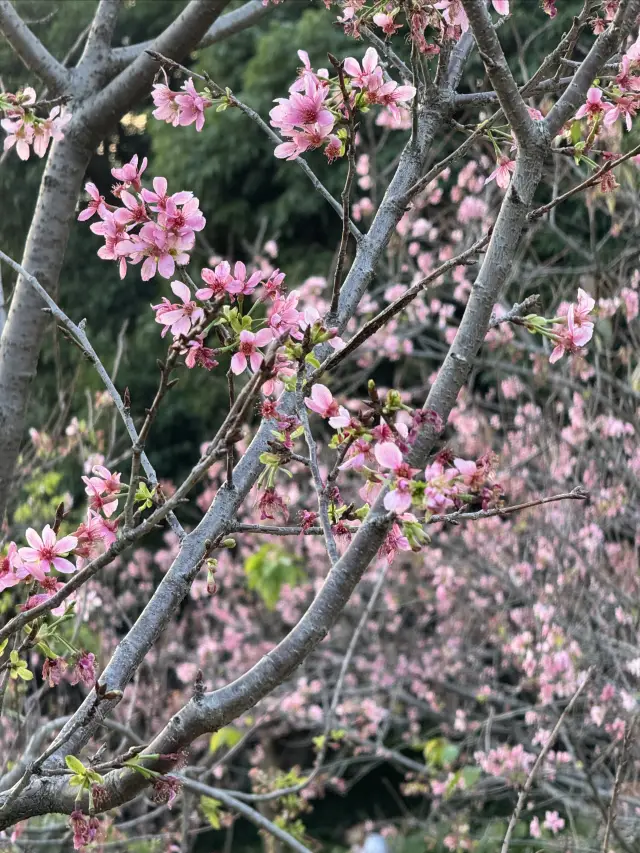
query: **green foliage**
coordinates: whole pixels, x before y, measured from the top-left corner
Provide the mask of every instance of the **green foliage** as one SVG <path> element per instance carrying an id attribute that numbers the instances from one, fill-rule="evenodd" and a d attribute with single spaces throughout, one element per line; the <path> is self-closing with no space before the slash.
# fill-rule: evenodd
<path id="1" fill-rule="evenodd" d="M 69 780 L 70 787 L 78 787 L 82 790 L 91 791 L 92 784 L 100 784 L 104 781 L 102 776 L 90 768 L 86 767 L 78 758 L 72 755 L 66 755 L 65 760 L 67 767 L 73 774 Z"/>
<path id="2" fill-rule="evenodd" d="M 17 524 L 34 524 L 40 521 L 50 520 L 54 518 L 57 506 L 64 500 L 64 492 L 60 489 L 64 475 L 59 471 L 50 470 L 45 472 L 37 478 L 26 482 L 24 488 L 27 497 L 15 510 L 14 519 Z"/>
<path id="3" fill-rule="evenodd" d="M 265 544 L 254 554 L 247 559 L 244 567 L 250 589 L 256 590 L 268 608 L 273 610 L 279 599 L 281 590 L 284 585 L 295 586 L 304 580 L 305 576 L 296 557 L 275 544 Z"/>
<path id="4" fill-rule="evenodd" d="M 202 796 L 200 799 L 200 806 L 202 813 L 213 829 L 217 830 L 221 829 L 221 818 L 224 813 L 221 808 L 222 804 L 219 800 L 206 796 Z"/>
<path id="5" fill-rule="evenodd" d="M 33 673 L 29 670 L 27 662 L 19 657 L 18 653 L 15 649 L 10 652 L 10 675 L 11 679 L 16 680 L 30 681 L 34 678 Z"/>
<path id="6" fill-rule="evenodd" d="M 459 748 L 445 738 L 439 737 L 427 741 L 424 747 L 423 753 L 426 764 L 433 769 L 448 769 L 455 761 L 459 754 Z"/>
<path id="7" fill-rule="evenodd" d="M 237 744 L 242 738 L 242 732 L 238 729 L 232 726 L 226 726 L 215 732 L 211 736 L 209 744 L 209 750 L 212 754 L 224 747 L 231 748 Z"/>
<path id="8" fill-rule="evenodd" d="M 149 509 L 153 507 L 155 495 L 155 488 L 151 491 L 145 482 L 139 482 L 135 496 L 135 500 L 139 510 Z"/>

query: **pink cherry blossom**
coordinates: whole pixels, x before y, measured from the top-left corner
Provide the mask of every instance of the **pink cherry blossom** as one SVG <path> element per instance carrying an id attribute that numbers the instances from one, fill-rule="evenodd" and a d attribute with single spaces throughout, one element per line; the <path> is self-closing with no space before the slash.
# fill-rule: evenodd
<path id="1" fill-rule="evenodd" d="M 299 320 L 300 314 L 296 307 L 299 299 L 299 294 L 295 291 L 293 291 L 285 297 L 279 295 L 275 297 L 268 315 L 268 322 L 269 326 L 277 335 L 281 335 L 292 329 L 297 328 Z"/>
<path id="2" fill-rule="evenodd" d="M 144 202 L 125 190 L 120 193 L 120 201 L 124 204 L 124 208 L 118 211 L 118 217 L 119 221 L 123 221 L 128 224 L 132 223 L 139 224 L 149 221 L 149 216 Z"/>
<path id="3" fill-rule="evenodd" d="M 505 156 L 500 156 L 498 160 L 496 169 L 486 178 L 485 183 L 486 184 L 495 179 L 497 184 L 503 189 L 505 189 L 509 186 L 511 175 L 515 169 L 515 161 L 511 160 Z"/>
<path id="4" fill-rule="evenodd" d="M 44 580 L 45 573 L 50 572 L 52 567 L 62 573 L 70 573 L 76 571 L 76 566 L 68 560 L 62 557 L 74 549 L 77 544 L 77 538 L 73 536 L 66 536 L 58 541 L 56 535 L 50 526 L 46 525 L 42 532 L 42 536 L 38 535 L 33 528 L 28 528 L 25 535 L 30 547 L 19 548 L 19 556 L 24 562 L 26 570 L 35 578 L 40 581 Z"/>
<path id="5" fill-rule="evenodd" d="M 627 97 L 623 96 L 616 99 L 615 103 L 611 108 L 607 110 L 603 124 L 608 127 L 612 125 L 617 121 L 623 117 L 625 125 L 628 132 L 631 131 L 633 118 L 636 114 L 636 102 L 633 97 Z"/>
<path id="6" fill-rule="evenodd" d="M 559 815 L 557 811 L 546 811 L 545 814 L 544 827 L 556 834 L 564 828 L 565 822 Z"/>
<path id="7" fill-rule="evenodd" d="M 106 260 L 119 260 L 120 268 L 120 277 L 124 278 L 127 267 L 126 260 L 118 251 L 121 244 L 128 241 L 128 236 L 126 232 L 126 226 L 130 213 L 125 209 L 119 209 L 112 211 L 103 208 L 98 210 L 101 221 L 90 224 L 90 230 L 94 233 L 104 237 L 105 243 L 97 252 L 99 257 Z"/>
<path id="8" fill-rule="evenodd" d="M 204 110 L 213 104 L 213 102 L 196 91 L 192 78 L 189 78 L 182 86 L 183 93 L 178 93 L 175 98 L 175 102 L 179 108 L 179 116 L 178 123 L 182 126 L 187 126 L 194 123 L 198 132 L 202 130 L 205 121 Z"/>
<path id="9" fill-rule="evenodd" d="M 155 177 L 153 180 L 153 191 L 146 188 L 142 188 L 141 193 L 142 199 L 148 204 L 153 212 L 160 213 L 165 211 L 169 198 L 173 201 L 175 205 L 183 205 L 193 197 L 193 193 L 189 191 L 182 191 L 168 196 L 167 192 L 168 188 L 168 183 L 166 178 L 162 177 Z"/>
<path id="10" fill-rule="evenodd" d="M 7 554 L 4 556 L 0 556 L 0 592 L 17 584 L 25 574 L 22 561 L 19 555 L 15 542 L 9 543 Z"/>
<path id="11" fill-rule="evenodd" d="M 385 34 L 391 36 L 398 30 L 402 28 L 402 24 L 396 24 L 393 15 L 385 13 L 378 13 L 373 16 L 373 21 L 376 26 L 380 27 Z"/>
<path id="12" fill-rule="evenodd" d="M 153 85 L 152 98 L 156 108 L 152 113 L 153 117 L 160 121 L 164 121 L 176 127 L 180 122 L 180 107 L 176 100 L 177 93 L 172 91 L 166 84 L 157 83 Z"/>
<path id="13" fill-rule="evenodd" d="M 257 347 L 265 346 L 274 338 L 271 329 L 266 328 L 259 331 L 255 334 L 246 330 L 240 331 L 239 340 L 239 351 L 235 353 L 231 360 L 231 369 L 234 374 L 239 375 L 247 368 L 247 362 L 254 372 L 258 371 L 263 361 L 262 353 L 258 352 Z"/>
<path id="14" fill-rule="evenodd" d="M 152 278 L 157 272 L 165 278 L 171 278 L 175 271 L 175 264 L 183 265 L 189 262 L 189 257 L 187 253 L 193 246 L 192 231 L 185 236 L 166 231 L 153 222 L 147 222 L 131 240 L 120 243 L 117 247 L 117 251 L 120 256 L 129 256 L 134 264 L 144 259 L 141 270 L 141 278 L 146 281 Z"/>
<path id="15" fill-rule="evenodd" d="M 636 92 L 640 91 L 640 77 L 631 73 L 631 64 L 632 60 L 630 53 L 623 55 L 620 66 L 620 70 L 616 78 L 616 82 L 622 90 L 630 90 Z"/>
<path id="16" fill-rule="evenodd" d="M 570 305 L 567 315 L 567 322 L 566 329 L 562 329 L 557 333 L 558 337 L 558 342 L 553 350 L 549 359 L 550 363 L 555 363 L 566 353 L 575 353 L 579 348 L 584 346 L 591 338 L 593 334 L 593 324 L 588 322 L 584 322 L 580 325 L 576 324 L 574 315 L 575 309 L 573 305 Z"/>
<path id="17" fill-rule="evenodd" d="M 339 406 L 338 413 L 339 414 L 329 417 L 329 425 L 335 429 L 343 429 L 348 427 L 351 423 L 351 417 L 349 411 L 343 406 Z"/>
<path id="18" fill-rule="evenodd" d="M 388 441 L 376 445 L 374 451 L 376 460 L 381 467 L 393 470 L 394 472 L 399 469 L 403 462 L 402 454 L 397 445 L 392 442 Z"/>
<path id="19" fill-rule="evenodd" d="M 113 177 L 122 182 L 125 188 L 132 186 L 136 191 L 140 192 L 141 188 L 141 179 L 142 173 L 146 170 L 148 162 L 146 156 L 142 161 L 139 169 L 138 166 L 138 155 L 134 154 L 130 161 L 121 167 L 112 169 L 111 173 Z"/>
<path id="20" fill-rule="evenodd" d="M 305 405 L 312 411 L 318 413 L 321 417 L 326 418 L 337 416 L 339 413 L 339 407 L 332 394 L 328 388 L 324 385 L 317 383 L 312 386 L 311 392 L 311 396 L 304 398 Z"/>
<path id="21" fill-rule="evenodd" d="M 77 217 L 79 221 L 85 221 L 89 219 L 96 213 L 101 217 L 107 213 L 104 196 L 101 195 L 96 185 L 91 182 L 85 183 L 85 190 L 91 198 L 86 207 L 80 213 Z"/>
<path id="22" fill-rule="evenodd" d="M 226 261 L 222 261 L 212 270 L 208 268 L 203 268 L 200 275 L 208 286 L 197 290 L 196 295 L 197 299 L 206 300 L 232 292 L 230 288 L 233 282 L 233 278 L 230 272 L 230 264 Z"/>
<path id="23" fill-rule="evenodd" d="M 203 336 L 201 335 L 187 342 L 186 348 L 180 352 L 186 353 L 185 364 L 190 370 L 198 364 L 208 370 L 218 366 L 218 362 L 214 359 L 215 350 L 205 346 Z"/>
<path id="24" fill-rule="evenodd" d="M 354 87 L 367 90 L 371 89 L 375 89 L 382 85 L 384 81 L 382 70 L 378 64 L 379 59 L 377 51 L 373 47 L 369 47 L 365 53 L 362 63 L 362 68 L 356 59 L 348 56 L 344 61 L 344 70 L 351 78 L 351 83 Z"/>
<path id="25" fill-rule="evenodd" d="M 594 121 L 600 117 L 604 112 L 611 108 L 611 104 L 603 100 L 603 94 L 602 90 L 596 87 L 592 87 L 588 90 L 586 102 L 578 110 L 575 115 L 575 119 L 581 119 L 586 117 L 590 122 Z"/>
<path id="26" fill-rule="evenodd" d="M 325 142 L 331 139 L 331 125 L 312 124 L 300 130 L 290 129 L 284 129 L 281 131 L 283 136 L 290 136 L 289 141 L 284 142 L 277 146 L 274 151 L 274 155 L 279 159 L 293 160 L 306 151 L 314 149 L 320 146 Z"/>
<path id="27" fill-rule="evenodd" d="M 158 215 L 158 224 L 169 231 L 175 232 L 183 236 L 192 236 L 193 232 L 201 231 L 205 226 L 206 220 L 199 208 L 199 200 L 195 197 L 191 197 L 184 202 L 177 202 L 175 196 L 166 199 L 164 210 Z"/>
<path id="28" fill-rule="evenodd" d="M 71 119 L 71 115 L 68 111 L 61 115 L 61 106 L 55 106 L 51 111 L 48 119 L 41 119 L 37 121 L 34 127 L 34 132 L 33 149 L 37 156 L 42 157 L 45 155 L 50 139 L 58 141 L 64 138 L 63 129 Z"/>
<path id="29" fill-rule="evenodd" d="M 34 138 L 34 130 L 33 126 L 20 119 L 13 121 L 9 119 L 3 119 L 0 123 L 2 127 L 8 134 L 4 141 L 4 151 L 7 151 L 15 145 L 19 158 L 25 161 L 29 159 L 30 151 L 30 147 Z"/>
<path id="30" fill-rule="evenodd" d="M 182 305 L 175 305 L 169 310 L 158 312 L 156 316 L 156 322 L 169 327 L 172 333 L 176 338 L 182 335 L 186 336 L 189 332 L 204 316 L 204 310 L 191 298 L 191 293 L 187 285 L 179 281 L 172 281 L 171 286 L 172 292 L 182 300 Z"/>
<path id="31" fill-rule="evenodd" d="M 400 85 L 394 81 L 389 81 L 374 89 L 367 89 L 367 95 L 370 103 L 381 105 L 386 107 L 397 120 L 400 116 L 400 111 L 398 105 L 404 105 L 415 97 L 416 91 L 416 87 L 409 85 Z"/>
<path id="32" fill-rule="evenodd" d="M 252 275 L 247 278 L 247 271 L 246 266 L 243 262 L 239 261 L 234 264 L 233 278 L 227 289 L 229 293 L 236 295 L 251 295 L 262 279 L 262 273 L 257 269 Z"/>
<path id="33" fill-rule="evenodd" d="M 587 322 L 589 322 L 588 317 L 595 307 L 595 300 L 581 288 L 579 288 L 577 294 L 577 304 L 574 309 L 574 317 L 576 324 L 581 325 Z"/>
<path id="34" fill-rule="evenodd" d="M 275 101 L 279 104 L 270 111 L 271 124 L 275 127 L 285 130 L 290 130 L 296 127 L 304 129 L 309 126 L 318 125 L 331 129 L 335 122 L 334 117 L 324 104 L 327 92 L 324 87 L 318 86 L 314 79 L 307 74 L 305 78 L 305 93 L 292 92 L 288 99 L 279 98 Z"/>

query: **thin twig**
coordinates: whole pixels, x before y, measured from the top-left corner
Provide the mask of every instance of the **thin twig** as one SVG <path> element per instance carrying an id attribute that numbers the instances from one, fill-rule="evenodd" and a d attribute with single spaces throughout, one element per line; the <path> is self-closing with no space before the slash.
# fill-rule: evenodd
<path id="1" fill-rule="evenodd" d="M 335 317 L 337 313 L 341 286 L 349 239 L 350 203 L 352 187 L 356 172 L 355 153 L 355 111 L 346 84 L 343 64 L 329 53 L 329 58 L 337 71 L 344 109 L 347 115 L 347 136 L 345 153 L 348 161 L 347 177 L 341 194 L 342 210 L 342 231 L 332 289 L 329 317 Z"/>
<path id="2" fill-rule="evenodd" d="M 626 769 L 631 739 L 637 718 L 635 716 L 625 730 L 620 758 L 618 762 L 610 804 L 602 847 L 602 853 L 608 853 L 609 849 L 609 840 L 616 816 L 616 809 L 618 797 L 623 776 Z"/>
<path id="3" fill-rule="evenodd" d="M 595 673 L 595 666 L 588 671 L 583 682 L 576 691 L 570 701 L 561 714 L 554 728 L 539 754 L 520 792 L 515 809 L 511 817 L 501 848 L 501 853 L 508 853 L 512 835 L 517 822 L 536 775 L 566 718 L 571 712 L 578 699 Z"/>
<path id="4" fill-rule="evenodd" d="M 622 163 L 640 153 L 640 145 L 637 145 L 627 153 L 613 160 L 609 160 L 590 177 L 563 194 L 557 197 L 548 203 L 530 212 L 527 217 L 528 221 L 534 221 L 567 199 L 580 192 L 597 184 L 601 177 Z"/>
<path id="5" fill-rule="evenodd" d="M 473 521 L 496 516 L 506 515 L 549 503 L 565 500 L 586 500 L 590 496 L 584 489 L 578 487 L 570 492 L 532 500 L 527 502 L 506 507 L 501 507 L 474 512 L 466 513 L 461 510 L 456 512 L 431 516 L 426 523 L 433 524 L 442 522 L 457 523 L 461 521 Z"/>
<path id="6" fill-rule="evenodd" d="M 489 242 L 489 234 L 485 234 L 469 248 L 458 255 L 442 264 L 435 270 L 412 286 L 400 297 L 389 305 L 361 327 L 359 331 L 353 336 L 341 350 L 335 352 L 325 360 L 306 382 L 307 387 L 311 385 L 324 373 L 333 369 L 364 342 L 383 326 L 394 316 L 407 306 L 416 296 L 433 282 L 454 267 L 468 262 L 471 257 L 480 251 Z"/>

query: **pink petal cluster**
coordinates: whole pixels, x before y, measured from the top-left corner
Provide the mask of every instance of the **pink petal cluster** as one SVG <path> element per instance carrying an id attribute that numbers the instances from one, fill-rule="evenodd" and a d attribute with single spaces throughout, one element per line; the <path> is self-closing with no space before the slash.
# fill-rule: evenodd
<path id="1" fill-rule="evenodd" d="M 277 106 L 270 111 L 270 123 L 279 130 L 281 135 L 289 140 L 277 146 L 274 153 L 277 158 L 292 160 L 304 152 L 332 142 L 331 132 L 337 119 L 325 104 L 330 93 L 326 80 L 320 77 L 311 70 L 306 53 L 299 50 L 299 55 L 303 60 L 305 67 L 301 77 L 289 88 L 289 97 L 276 99 Z"/>
<path id="2" fill-rule="evenodd" d="M 141 177 L 146 168 L 146 157 L 138 168 L 137 154 L 130 162 L 119 168 L 112 169 L 112 175 L 121 182 L 112 191 L 122 203 L 122 207 L 109 206 L 94 183 L 87 183 L 85 188 L 90 197 L 87 207 L 79 213 L 78 220 L 88 220 L 96 213 L 100 219 L 90 226 L 92 232 L 103 237 L 106 243 L 97 252 L 102 259 L 118 261 L 121 279 L 126 275 L 127 263 L 136 264 L 141 263 L 141 278 L 146 281 L 158 273 L 166 279 L 174 276 L 176 265 L 186 265 L 195 242 L 195 233 L 202 230 L 206 223 L 197 198 L 190 192 L 179 192 L 168 196 L 166 178 L 158 177 L 153 180 L 153 191 L 141 187 Z"/>
<path id="3" fill-rule="evenodd" d="M 25 535 L 30 547 L 19 548 L 19 555 L 24 564 L 25 570 L 34 578 L 40 581 L 44 580 L 45 574 L 50 572 L 52 567 L 63 573 L 71 573 L 76 570 L 76 566 L 64 557 L 77 546 L 77 539 L 73 536 L 66 536 L 58 540 L 50 525 L 46 525 L 40 537 L 33 528 L 28 528 Z"/>
<path id="4" fill-rule="evenodd" d="M 174 126 L 186 126 L 194 124 L 198 133 L 202 130 L 205 120 L 204 111 L 213 104 L 213 101 L 204 94 L 197 91 L 193 82 L 193 78 L 189 78 L 183 85 L 180 92 L 174 92 L 165 84 L 153 84 L 152 98 L 156 107 L 152 114 L 157 120 L 164 121 Z"/>
<path id="5" fill-rule="evenodd" d="M 331 392 L 326 386 L 318 383 L 312 386 L 310 397 L 304 398 L 305 405 L 310 409 L 329 421 L 330 426 L 336 429 L 344 428 L 348 426 L 351 420 L 348 410 L 335 401 Z"/>
<path id="6" fill-rule="evenodd" d="M 151 307 L 156 311 L 156 321 L 165 327 L 162 333 L 163 338 L 169 329 L 174 337 L 186 336 L 195 325 L 204 318 L 204 310 L 192 298 L 191 293 L 187 285 L 179 281 L 172 281 L 171 288 L 175 295 L 181 299 L 182 304 L 171 304 L 164 297 L 164 302 Z"/>
<path id="7" fill-rule="evenodd" d="M 262 347 L 270 343 L 273 338 L 273 334 L 270 329 L 265 328 L 255 333 L 245 330 L 241 331 L 239 337 L 239 350 L 233 356 L 231 360 L 231 369 L 234 374 L 239 375 L 245 371 L 248 364 L 254 372 L 260 369 L 263 359 L 263 355 L 258 351 L 258 347 Z"/>
<path id="8" fill-rule="evenodd" d="M 45 155 L 51 139 L 58 141 L 64 137 L 63 129 L 71 119 L 71 114 L 60 106 L 54 106 L 46 119 L 35 114 L 33 107 L 36 101 L 36 94 L 33 88 L 27 87 L 16 95 L 3 92 L 0 101 L 0 111 L 4 111 L 7 117 L 1 120 L 0 124 L 7 134 L 4 141 L 4 152 L 14 147 L 20 159 L 28 161 L 32 147 L 35 154 L 41 158 Z"/>
<path id="9" fill-rule="evenodd" d="M 574 354 L 591 340 L 594 329 L 594 323 L 588 319 L 591 312 L 595 306 L 595 300 L 580 288 L 578 292 L 578 299 L 576 304 L 570 305 L 567 313 L 565 326 L 559 326 L 554 333 L 557 341 L 549 359 L 550 363 L 556 363 L 565 353 Z"/>

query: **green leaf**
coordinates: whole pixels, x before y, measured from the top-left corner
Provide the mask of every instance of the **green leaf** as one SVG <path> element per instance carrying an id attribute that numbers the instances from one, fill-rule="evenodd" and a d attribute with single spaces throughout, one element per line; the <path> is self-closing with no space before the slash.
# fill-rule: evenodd
<path id="1" fill-rule="evenodd" d="M 479 767 L 471 766 L 464 766 L 460 772 L 463 780 L 467 789 L 472 789 L 481 776 L 481 770 Z"/>
<path id="2" fill-rule="evenodd" d="M 305 362 L 316 368 L 316 369 L 320 367 L 320 363 L 316 356 L 311 352 L 305 356 Z"/>
<path id="3" fill-rule="evenodd" d="M 223 747 L 231 748 L 237 744 L 242 738 L 242 732 L 237 728 L 230 726 L 226 726 L 211 735 L 209 746 L 209 752 L 214 753 Z"/>
<path id="4" fill-rule="evenodd" d="M 200 797 L 200 806 L 205 817 L 213 829 L 221 829 L 221 824 L 220 820 L 221 814 L 221 810 L 220 808 L 222 804 L 219 800 L 205 796 Z"/>
<path id="5" fill-rule="evenodd" d="M 8 638 L 6 638 L 6 639 L 0 642 L 0 656 L 2 655 L 8 643 Z"/>
<path id="6" fill-rule="evenodd" d="M 574 146 L 578 144 L 582 137 L 582 126 L 580 121 L 578 120 L 572 122 L 570 131 L 571 141 Z"/>
<path id="7" fill-rule="evenodd" d="M 20 667 L 17 671 L 17 675 L 20 679 L 25 681 L 29 681 L 33 680 L 34 676 L 32 672 L 25 667 Z"/>
<path id="8" fill-rule="evenodd" d="M 84 775 L 86 771 L 85 767 L 79 759 L 72 755 L 67 755 L 65 758 L 65 762 L 68 768 L 77 774 Z"/>
<path id="9" fill-rule="evenodd" d="M 37 643 L 37 648 L 48 658 L 53 660 L 57 660 L 59 656 L 54 652 L 46 642 L 42 641 Z"/>
<path id="10" fill-rule="evenodd" d="M 295 586 L 304 580 L 305 576 L 296 557 L 277 545 L 271 544 L 265 544 L 247 559 L 244 567 L 248 580 L 249 588 L 256 590 L 268 608 L 273 610 L 279 599 L 281 590 L 284 585 Z"/>

